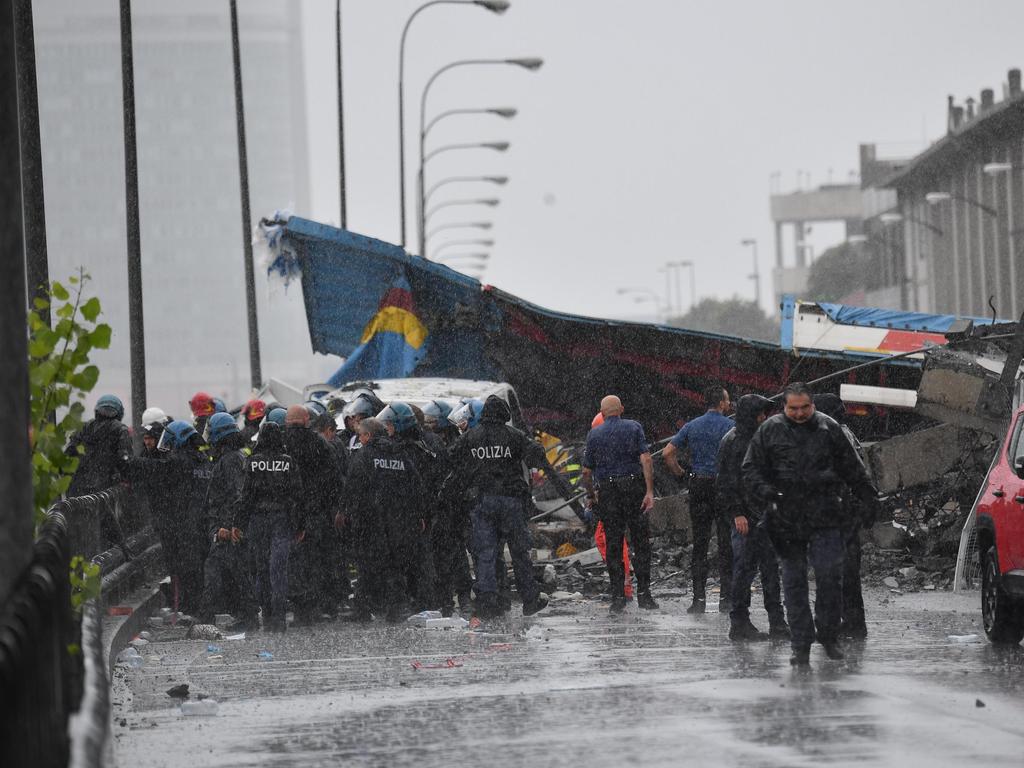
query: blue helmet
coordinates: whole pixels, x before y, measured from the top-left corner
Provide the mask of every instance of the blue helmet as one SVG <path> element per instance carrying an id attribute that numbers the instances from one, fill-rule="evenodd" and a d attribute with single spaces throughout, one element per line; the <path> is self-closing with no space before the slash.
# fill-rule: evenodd
<path id="1" fill-rule="evenodd" d="M 286 413 L 286 409 L 278 407 L 269 411 L 265 418 L 265 421 L 270 421 L 275 423 L 282 427 L 285 427 Z"/>
<path id="2" fill-rule="evenodd" d="M 95 406 L 95 415 L 120 420 L 124 417 L 124 407 L 122 401 L 114 395 L 107 394 L 100 397 Z"/>
<path id="3" fill-rule="evenodd" d="M 442 429 L 448 425 L 448 418 L 453 409 L 453 405 L 449 401 L 434 399 L 423 406 L 423 413 L 426 424 L 432 429 L 438 430 Z"/>
<path id="4" fill-rule="evenodd" d="M 217 397 L 213 398 L 214 413 L 226 413 L 227 409 L 225 404 L 223 400 Z"/>
<path id="5" fill-rule="evenodd" d="M 208 422 L 207 426 L 210 442 L 215 445 L 222 439 L 228 435 L 238 433 L 239 429 L 234 417 L 227 413 L 218 412 L 211 416 Z"/>
<path id="6" fill-rule="evenodd" d="M 185 421 L 175 420 L 166 425 L 157 448 L 163 450 L 169 450 L 183 447 L 189 440 L 194 435 L 198 434 L 192 425 Z"/>
<path id="7" fill-rule="evenodd" d="M 463 432 L 478 425 L 480 421 L 484 407 L 484 402 L 477 398 L 472 398 L 465 401 L 463 405 L 451 412 L 448 417 L 449 422 L 455 425 Z"/>
<path id="8" fill-rule="evenodd" d="M 376 418 L 386 424 L 391 423 L 396 433 L 402 433 L 419 425 L 414 412 L 410 406 L 406 403 L 401 401 L 394 401 L 387 406 L 377 414 Z"/>

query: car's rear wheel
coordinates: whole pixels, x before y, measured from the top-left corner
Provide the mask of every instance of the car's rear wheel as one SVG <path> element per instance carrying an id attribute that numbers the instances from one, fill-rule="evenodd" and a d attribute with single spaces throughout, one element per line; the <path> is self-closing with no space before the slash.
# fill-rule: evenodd
<path id="1" fill-rule="evenodd" d="M 992 546 L 985 554 L 982 573 L 982 611 L 983 623 L 986 634 L 992 643 L 1018 644 L 1024 637 L 1024 606 L 1009 596 L 1001 586 L 996 547 Z"/>

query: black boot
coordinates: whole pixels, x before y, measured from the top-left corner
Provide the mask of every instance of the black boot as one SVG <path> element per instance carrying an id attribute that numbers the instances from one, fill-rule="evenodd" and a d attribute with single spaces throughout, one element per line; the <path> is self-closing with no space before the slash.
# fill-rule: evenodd
<path id="1" fill-rule="evenodd" d="M 839 631 L 839 636 L 851 639 L 858 640 L 866 639 L 868 634 L 866 626 L 863 622 L 854 622 L 848 623 L 844 621 L 841 625 Z"/>
<path id="2" fill-rule="evenodd" d="M 845 658 L 845 655 L 841 647 L 837 641 L 830 642 L 822 642 L 827 657 L 832 660 L 841 660 Z"/>
<path id="3" fill-rule="evenodd" d="M 787 623 L 783 620 L 779 622 L 770 623 L 769 638 L 775 640 L 787 640 L 791 639 L 791 631 Z"/>
<path id="4" fill-rule="evenodd" d="M 757 629 L 748 619 L 746 622 L 733 623 L 730 628 L 728 636 L 730 640 L 739 642 L 752 641 L 765 641 L 769 638 L 767 634 Z"/>
<path id="5" fill-rule="evenodd" d="M 626 609 L 626 599 L 623 595 L 612 596 L 609 612 L 612 614 L 620 614 Z"/>
<path id="6" fill-rule="evenodd" d="M 798 649 L 794 649 L 789 663 L 793 666 L 805 667 L 809 666 L 809 648 L 802 648 Z"/>
<path id="7" fill-rule="evenodd" d="M 533 600 L 524 603 L 522 610 L 524 616 L 534 615 L 543 609 L 548 605 L 548 600 L 546 596 L 542 594 L 538 594 Z"/>
<path id="8" fill-rule="evenodd" d="M 639 608 L 648 610 L 657 609 L 659 606 L 649 591 L 644 591 L 637 594 L 637 603 Z"/>

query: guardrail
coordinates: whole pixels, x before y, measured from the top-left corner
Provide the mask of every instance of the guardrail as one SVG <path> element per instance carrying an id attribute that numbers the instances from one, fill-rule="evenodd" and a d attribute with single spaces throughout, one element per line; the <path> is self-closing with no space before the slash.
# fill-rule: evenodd
<path id="1" fill-rule="evenodd" d="M 122 486 L 101 493 L 58 501 L 48 512 L 34 546 L 33 559 L 0 611 L 0 766 L 43 768 L 67 766 L 73 749 L 68 736 L 69 717 L 82 705 L 94 711 L 83 711 L 82 744 L 75 747 L 76 765 L 101 765 L 109 711 L 109 696 L 87 694 L 107 691 L 106 669 L 102 655 L 101 618 L 103 605 L 119 599 L 145 577 L 146 570 L 160 555 L 160 546 L 130 488 Z M 72 554 L 84 555 L 100 566 L 102 581 L 101 597 L 83 607 L 86 628 L 72 610 L 69 573 Z M 104 537 L 112 535 L 119 543 L 103 551 Z"/>

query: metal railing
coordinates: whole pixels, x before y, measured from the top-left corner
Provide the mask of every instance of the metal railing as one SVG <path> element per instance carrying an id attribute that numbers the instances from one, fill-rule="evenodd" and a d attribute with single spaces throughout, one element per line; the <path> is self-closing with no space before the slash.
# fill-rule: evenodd
<path id="1" fill-rule="evenodd" d="M 98 765 L 100 757 L 94 746 L 104 740 L 110 698 L 103 696 L 83 696 L 85 667 L 93 669 L 90 687 L 107 686 L 101 650 L 101 607 L 122 594 L 144 578 L 146 569 L 160 553 L 159 545 L 129 487 L 121 486 L 96 494 L 59 501 L 49 510 L 34 546 L 33 558 L 0 611 L 0 765 L 9 768 L 24 766 L 45 768 L 68 765 L 71 749 L 68 733 L 68 720 L 82 702 L 98 711 L 82 714 L 102 726 L 104 732 L 87 740 L 86 750 L 92 753 L 86 764 Z M 103 584 L 99 600 L 84 605 L 88 631 L 83 634 L 81 619 L 72 609 L 69 571 L 72 554 L 80 554 L 99 565 Z M 116 540 L 115 545 L 105 549 L 110 539 Z M 83 666 L 86 655 L 94 662 Z"/>

